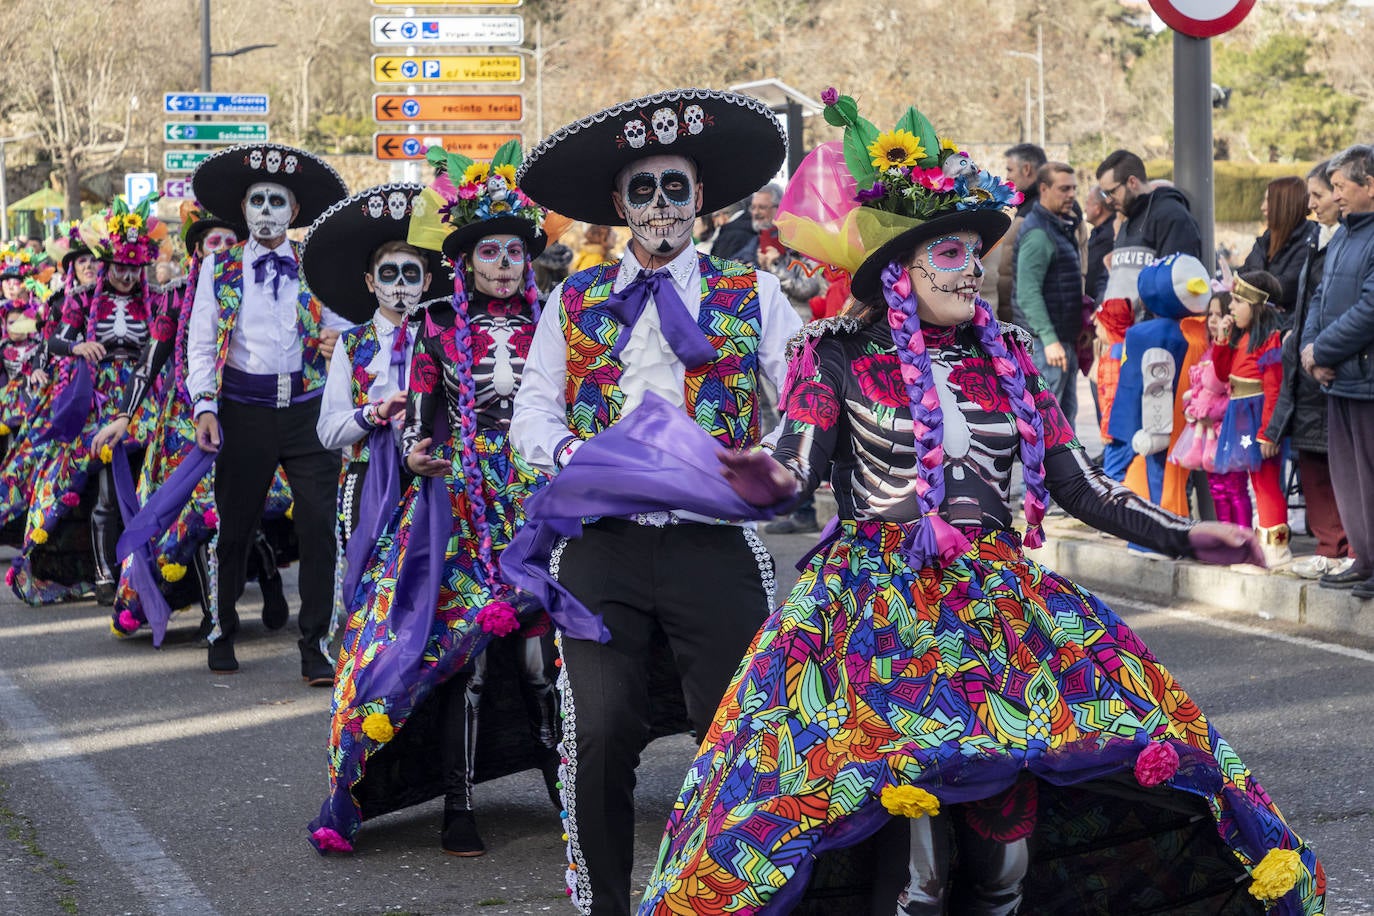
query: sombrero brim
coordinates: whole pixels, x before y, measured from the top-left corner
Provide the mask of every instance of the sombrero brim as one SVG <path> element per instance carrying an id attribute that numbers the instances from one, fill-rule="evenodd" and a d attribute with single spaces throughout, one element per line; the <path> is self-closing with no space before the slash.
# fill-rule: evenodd
<path id="1" fill-rule="evenodd" d="M 516 216 L 500 216 L 473 222 L 457 228 L 443 239 L 443 253 L 456 263 L 460 256 L 466 257 L 476 242 L 485 237 L 496 235 L 514 235 L 523 238 L 528 248 L 527 256 L 531 261 L 542 253 L 547 243 L 547 236 L 529 220 Z"/>
<path id="2" fill-rule="evenodd" d="M 677 89 L 618 104 L 559 129 L 527 155 L 517 177 L 518 187 L 536 202 L 554 212 L 596 225 L 624 225 L 611 200 L 614 178 L 630 163 L 655 155 L 682 155 L 695 161 L 703 193 L 702 213 L 712 212 L 744 198 L 766 185 L 777 173 L 786 156 L 787 142 L 784 128 L 765 103 L 751 96 L 706 89 Z"/>
<path id="3" fill-rule="evenodd" d="M 992 209 L 958 211 L 935 218 L 905 231 L 884 243 L 866 258 L 853 275 L 850 292 L 858 302 L 873 301 L 881 295 L 882 285 L 881 277 L 883 269 L 893 260 L 906 260 L 921 242 L 931 238 L 967 230 L 979 234 L 984 255 L 1003 238 L 1012 221 L 1003 211 Z"/>
<path id="4" fill-rule="evenodd" d="M 406 241 L 410 222 L 408 209 L 404 218 L 396 219 L 385 206 L 380 216 L 370 216 L 368 201 L 374 197 L 386 198 L 395 191 L 405 192 L 408 203 L 424 189 L 423 185 L 412 183 L 392 183 L 371 188 L 338 202 L 315 221 L 305 239 L 302 256 L 302 266 L 308 286 L 326 306 L 350 322 L 361 324 L 371 319 L 377 308 L 376 296 L 367 288 L 365 278 L 373 252 L 386 241 Z M 441 252 L 419 248 L 420 253 L 426 259 L 431 278 L 426 298 L 446 297 L 452 294 L 452 273 Z"/>
<path id="5" fill-rule="evenodd" d="M 328 163 L 311 153 L 284 145 L 266 143 L 236 145 L 217 152 L 202 162 L 192 177 L 193 195 L 215 217 L 233 223 L 243 223 L 243 200 L 248 188 L 257 182 L 273 182 L 288 188 L 295 195 L 299 211 L 291 227 L 308 226 L 339 200 L 348 195 L 346 183 Z"/>

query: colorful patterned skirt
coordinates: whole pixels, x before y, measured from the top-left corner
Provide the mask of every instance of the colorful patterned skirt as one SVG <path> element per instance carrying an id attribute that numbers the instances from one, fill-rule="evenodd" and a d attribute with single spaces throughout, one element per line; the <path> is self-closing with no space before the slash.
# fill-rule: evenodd
<path id="1" fill-rule="evenodd" d="M 25 538 L 19 555 L 13 560 L 9 577 L 11 587 L 21 599 L 35 606 L 76 598 L 89 589 L 94 567 L 89 534 L 84 528 L 95 500 L 95 474 L 106 460 L 90 450 L 96 433 L 118 413 L 123 392 L 136 364 L 132 359 L 114 359 L 101 362 L 92 373 L 93 397 L 81 432 L 71 440 L 52 439 L 38 446 L 30 469 L 35 481 L 28 507 Z M 141 450 L 152 437 L 153 419 L 134 417 L 123 444 L 131 450 Z M 65 379 L 75 366 L 75 356 L 57 371 Z M 56 396 L 50 409 L 56 409 Z"/>
<path id="2" fill-rule="evenodd" d="M 374 549 L 354 598 L 338 656 L 328 758 L 330 795 L 310 827 L 312 844 L 321 852 L 348 852 L 362 820 L 443 794 L 442 779 L 430 730 L 441 718 L 427 701 L 437 697 L 438 689 L 485 649 L 493 637 L 476 619 L 492 598 L 492 584 L 480 564 L 459 460 L 444 446 L 434 454 L 451 459 L 454 471 L 443 478 L 419 478 L 405 491 L 390 523 Z M 524 522 L 523 501 L 547 480 L 513 451 L 505 433 L 483 430 L 476 441 L 493 552 L 499 554 Z M 478 773 L 478 778 L 494 778 L 534 766 L 533 754 L 516 753 Z M 409 600 L 423 594 L 428 565 L 424 555 L 437 556 L 441 550 L 443 567 L 438 579 L 437 603 Z M 548 627 L 543 614 L 539 620 L 506 638 L 513 640 L 536 636 L 529 627 Z M 483 723 L 481 742 L 501 732 L 500 722 Z"/>
<path id="3" fill-rule="evenodd" d="M 40 441 L 52 427 L 52 402 L 60 384 L 60 374 L 55 367 L 52 380 L 35 394 L 29 404 L 28 413 L 17 425 L 10 423 L 11 431 L 3 464 L 0 468 L 0 527 L 16 529 L 15 547 L 22 544 L 27 512 L 34 488 L 34 469 L 45 449 Z"/>
<path id="4" fill-rule="evenodd" d="M 734 677 L 671 815 L 640 913 L 785 913 L 804 903 L 808 883 L 832 856 L 869 838 L 900 813 L 912 818 L 937 811 L 1000 843 L 1027 837 L 1031 854 L 1020 912 L 1321 913 L 1326 881 L 1313 852 L 1287 827 L 1277 809 L 1212 724 L 1124 621 L 1092 595 L 1023 556 L 1016 532 L 986 532 L 949 568 L 912 570 L 902 551 L 907 525 L 845 521 L 838 538 L 814 557 L 787 602 L 768 619 Z"/>

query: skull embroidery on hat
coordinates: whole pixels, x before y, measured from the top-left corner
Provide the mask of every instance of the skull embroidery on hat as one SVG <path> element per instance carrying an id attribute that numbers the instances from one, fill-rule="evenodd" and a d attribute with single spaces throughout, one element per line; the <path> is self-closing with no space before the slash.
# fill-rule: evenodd
<path id="1" fill-rule="evenodd" d="M 620 133 L 616 138 L 617 146 L 642 149 L 651 144 L 669 148 L 680 136 L 701 134 L 706 128 L 714 123 L 714 118 L 699 104 L 684 105 L 680 99 L 675 104 L 663 105 L 652 110 L 636 112 L 638 116 L 624 122 Z"/>

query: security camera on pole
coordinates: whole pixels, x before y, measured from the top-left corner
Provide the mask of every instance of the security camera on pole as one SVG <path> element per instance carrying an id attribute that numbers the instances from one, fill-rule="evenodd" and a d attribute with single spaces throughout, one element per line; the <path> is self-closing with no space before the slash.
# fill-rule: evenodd
<path id="1" fill-rule="evenodd" d="M 1188 196 L 1201 233 L 1203 253 L 1214 252 L 1213 145 L 1212 119 L 1213 91 L 1210 38 L 1235 28 L 1254 7 L 1254 0 L 1149 0 L 1151 8 L 1174 32 L 1174 182 Z"/>

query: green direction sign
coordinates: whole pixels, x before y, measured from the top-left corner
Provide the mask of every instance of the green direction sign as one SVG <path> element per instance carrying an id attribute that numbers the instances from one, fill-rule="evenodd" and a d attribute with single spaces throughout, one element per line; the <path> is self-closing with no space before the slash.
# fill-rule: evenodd
<path id="1" fill-rule="evenodd" d="M 164 172 L 192 172 L 206 159 L 212 154 L 211 152 L 193 151 L 178 151 L 164 151 Z"/>
<path id="2" fill-rule="evenodd" d="M 164 122 L 164 141 L 168 143 L 232 143 L 263 142 L 268 140 L 268 124 L 264 122 Z"/>

